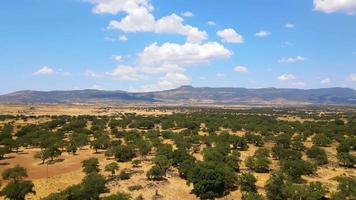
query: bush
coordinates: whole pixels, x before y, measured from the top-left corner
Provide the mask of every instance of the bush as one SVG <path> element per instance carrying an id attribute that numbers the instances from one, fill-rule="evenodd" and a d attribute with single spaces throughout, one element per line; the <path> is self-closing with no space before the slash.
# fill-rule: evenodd
<path id="1" fill-rule="evenodd" d="M 286 181 L 286 178 L 283 173 L 279 172 L 275 172 L 274 174 L 273 172 L 270 178 L 267 182 L 266 187 L 266 191 L 267 199 L 272 200 L 284 200 L 288 198 L 283 194 L 284 190 L 284 186 Z"/>
<path id="2" fill-rule="evenodd" d="M 312 139 L 313 144 L 320 146 L 324 146 L 325 147 L 330 145 L 332 141 L 331 139 L 324 134 L 316 134 Z"/>
<path id="3" fill-rule="evenodd" d="M 128 173 L 124 171 L 122 171 L 119 175 L 119 176 L 121 180 L 127 180 L 131 178 L 131 175 Z"/>
<path id="4" fill-rule="evenodd" d="M 315 170 L 316 172 L 316 167 L 312 164 L 306 161 L 302 160 L 286 160 L 288 161 L 283 161 L 282 166 L 282 171 L 284 171 L 289 177 L 292 181 L 297 182 L 301 182 L 301 176 L 304 175 L 309 175 L 314 174 Z"/>
<path id="5" fill-rule="evenodd" d="M 325 150 L 322 149 L 316 146 L 312 146 L 311 148 L 306 151 L 307 156 L 310 158 L 315 159 L 317 164 L 319 165 L 323 165 L 328 163 L 328 160 L 327 155 L 325 151 Z"/>
<path id="6" fill-rule="evenodd" d="M 160 167 L 156 165 L 154 166 L 148 171 L 146 175 L 149 180 L 162 180 L 165 175 L 166 175 L 166 171 Z"/>
<path id="7" fill-rule="evenodd" d="M 257 180 L 254 175 L 253 175 L 249 173 L 242 173 L 239 177 L 238 182 L 241 188 L 241 191 L 248 192 L 256 192 L 257 190 L 256 186 L 255 184 Z"/>

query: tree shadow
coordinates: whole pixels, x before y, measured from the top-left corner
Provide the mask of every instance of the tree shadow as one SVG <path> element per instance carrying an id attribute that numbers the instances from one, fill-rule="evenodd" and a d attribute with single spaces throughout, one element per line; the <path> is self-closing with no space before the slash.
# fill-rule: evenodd
<path id="1" fill-rule="evenodd" d="M 61 158 L 57 158 L 59 159 L 50 160 L 45 163 L 49 165 L 54 165 L 54 164 L 63 162 L 65 159 Z"/>
<path id="2" fill-rule="evenodd" d="M 0 166 L 6 166 L 10 164 L 7 162 L 3 162 L 5 163 L 0 163 Z"/>

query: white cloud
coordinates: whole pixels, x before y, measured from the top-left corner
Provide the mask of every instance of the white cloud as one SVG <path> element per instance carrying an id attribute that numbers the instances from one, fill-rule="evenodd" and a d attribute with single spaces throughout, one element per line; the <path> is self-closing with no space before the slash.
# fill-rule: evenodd
<path id="1" fill-rule="evenodd" d="M 211 26 L 215 26 L 217 24 L 213 21 L 208 21 L 207 24 Z"/>
<path id="2" fill-rule="evenodd" d="M 216 76 L 219 77 L 224 77 L 226 75 L 222 73 L 217 73 Z"/>
<path id="3" fill-rule="evenodd" d="M 110 14 L 115 15 L 121 12 L 124 12 L 129 13 L 134 12 L 138 10 L 146 10 L 151 11 L 155 8 L 150 4 L 150 0 L 86 0 L 88 1 L 95 5 L 92 11 L 97 14 Z"/>
<path id="4" fill-rule="evenodd" d="M 354 50 L 353 55 L 356 55 L 356 51 L 355 52 Z"/>
<path id="5" fill-rule="evenodd" d="M 356 74 L 350 74 L 347 78 L 348 81 L 356 81 Z"/>
<path id="6" fill-rule="evenodd" d="M 290 23 L 286 23 L 285 26 L 287 28 L 294 28 L 296 26 L 294 24 Z"/>
<path id="7" fill-rule="evenodd" d="M 242 73 L 247 73 L 248 72 L 248 68 L 247 68 L 243 66 L 236 66 L 234 69 L 235 72 Z"/>
<path id="8" fill-rule="evenodd" d="M 157 45 L 157 43 L 154 43 L 145 48 L 142 53 L 139 53 L 139 59 L 142 65 L 147 66 L 168 65 L 185 66 L 189 66 L 207 63 L 214 59 L 229 58 L 232 54 L 230 51 L 220 44 L 216 42 L 210 42 L 202 44 L 190 43 L 186 43 L 182 45 L 174 43 L 165 43 L 161 46 Z"/>
<path id="9" fill-rule="evenodd" d="M 119 38 L 120 41 L 124 42 L 128 40 L 127 36 L 123 35 L 122 34 Z"/>
<path id="10" fill-rule="evenodd" d="M 186 36 L 188 42 L 199 42 L 203 40 L 207 39 L 208 35 L 205 31 L 201 31 L 197 28 L 192 26 L 183 24 L 184 20 L 183 18 L 174 13 L 168 16 L 165 16 L 157 20 L 151 12 L 155 9 L 150 2 L 150 0 L 87 0 L 94 5 L 93 12 L 97 14 L 111 14 L 115 15 L 119 13 L 124 13 L 128 14 L 119 20 L 112 20 L 109 24 L 108 28 L 113 29 L 118 29 L 125 32 L 151 32 L 163 34 L 177 34 L 181 35 Z M 185 12 L 184 15 L 189 16 L 194 15 L 189 12 Z"/>
<path id="11" fill-rule="evenodd" d="M 244 42 L 244 38 L 238 33 L 233 29 L 232 28 L 228 28 L 228 29 L 221 30 L 217 32 L 217 35 L 222 38 L 223 43 L 224 42 L 231 43 L 242 43 Z"/>
<path id="12" fill-rule="evenodd" d="M 305 83 L 303 82 L 294 82 L 293 81 L 292 86 L 299 87 L 304 87 L 305 85 Z"/>
<path id="13" fill-rule="evenodd" d="M 181 13 L 181 16 L 186 17 L 193 17 L 194 15 L 192 12 L 188 11 Z"/>
<path id="14" fill-rule="evenodd" d="M 123 57 L 119 55 L 114 55 L 113 54 L 112 59 L 118 62 L 122 62 L 123 61 Z"/>
<path id="15" fill-rule="evenodd" d="M 296 78 L 296 76 L 292 74 L 282 74 L 282 75 L 278 77 L 278 80 L 282 81 L 286 81 L 295 80 Z"/>
<path id="16" fill-rule="evenodd" d="M 314 10 L 315 10 L 327 13 L 340 12 L 344 12 L 349 14 L 352 15 L 356 13 L 356 1 L 354 0 L 314 0 Z"/>
<path id="17" fill-rule="evenodd" d="M 55 74 L 55 70 L 47 66 L 45 66 L 35 72 L 34 72 L 31 74 L 35 76 L 46 75 L 51 75 Z"/>
<path id="18" fill-rule="evenodd" d="M 301 56 L 295 56 L 297 57 L 283 58 L 278 61 L 281 63 L 291 63 L 300 62 L 305 60 L 305 57 Z"/>
<path id="19" fill-rule="evenodd" d="M 114 68 L 112 72 L 108 72 L 107 74 L 115 77 L 120 80 L 130 81 L 134 81 L 146 79 L 147 77 L 144 75 L 139 73 L 140 69 L 141 68 L 125 65 L 120 65 L 115 68 Z"/>
<path id="20" fill-rule="evenodd" d="M 324 78 L 326 79 L 323 79 L 319 82 L 322 84 L 327 84 L 331 83 L 331 80 L 328 78 Z"/>
<path id="21" fill-rule="evenodd" d="M 267 37 L 271 35 L 271 33 L 267 31 L 263 30 L 260 31 L 255 34 L 255 36 L 260 37 Z"/>

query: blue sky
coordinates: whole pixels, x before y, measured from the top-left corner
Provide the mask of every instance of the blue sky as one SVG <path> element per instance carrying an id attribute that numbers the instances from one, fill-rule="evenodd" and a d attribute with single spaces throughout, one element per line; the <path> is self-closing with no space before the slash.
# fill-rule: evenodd
<path id="1" fill-rule="evenodd" d="M 273 87 L 296 88 L 347 87 L 356 88 L 356 0 L 184 0 L 60 0 L 55 1 L 47 0 L 3 1 L 0 10 L 0 94 L 27 89 L 36 90 L 47 90 L 96 89 L 139 91 L 161 90 L 173 88 L 183 85 L 218 87 L 246 87 L 250 88 Z"/>

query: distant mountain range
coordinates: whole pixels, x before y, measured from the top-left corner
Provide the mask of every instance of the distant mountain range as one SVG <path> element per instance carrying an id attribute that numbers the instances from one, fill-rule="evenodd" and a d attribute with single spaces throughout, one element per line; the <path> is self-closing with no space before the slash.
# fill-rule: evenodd
<path id="1" fill-rule="evenodd" d="M 225 104 L 229 105 L 234 104 L 320 104 L 335 104 L 342 105 L 351 104 L 356 105 L 356 91 L 349 88 L 333 88 L 311 89 L 290 89 L 268 88 L 255 89 L 237 88 L 219 88 L 201 87 L 183 86 L 175 89 L 162 91 L 135 93 L 123 91 L 84 90 L 60 91 L 50 91 L 46 92 L 38 91 L 20 91 L 4 95 L 0 95 L 0 102 L 3 103 L 103 103 L 107 102 L 114 103 L 170 103 L 199 105 L 200 104 Z"/>

